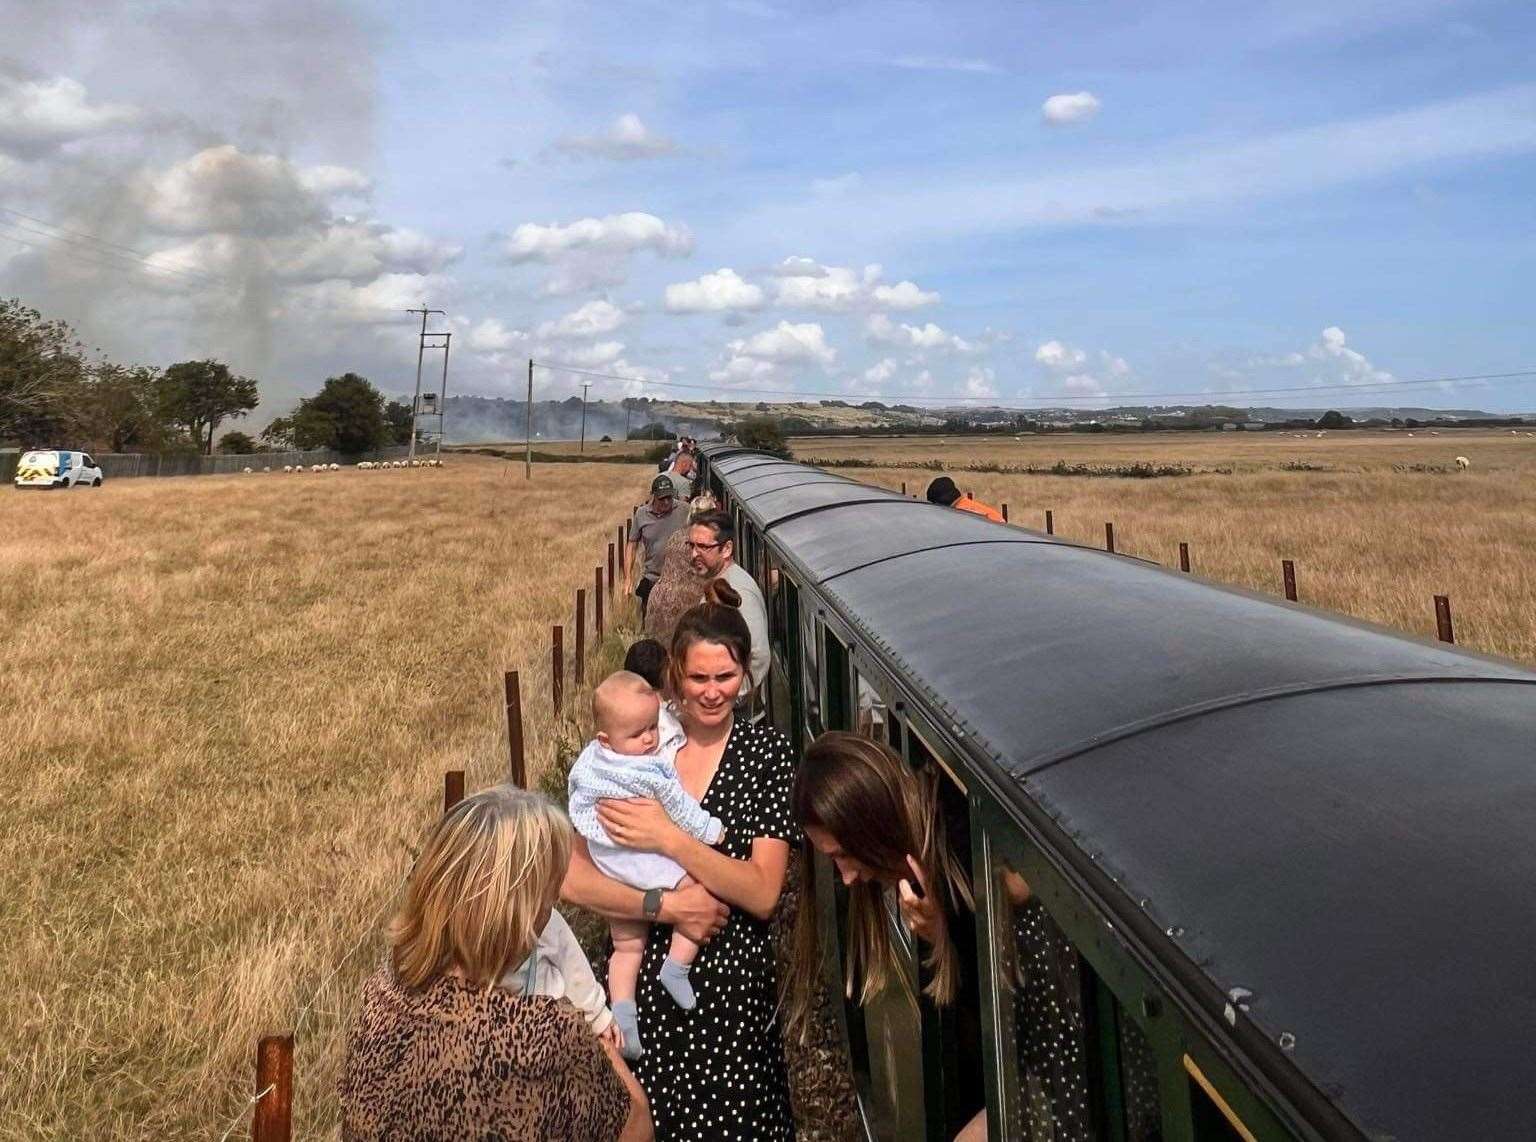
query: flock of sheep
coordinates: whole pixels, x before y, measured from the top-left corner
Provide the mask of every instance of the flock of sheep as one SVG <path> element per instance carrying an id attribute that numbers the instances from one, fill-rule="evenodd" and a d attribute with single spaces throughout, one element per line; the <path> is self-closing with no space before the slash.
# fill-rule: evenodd
<path id="1" fill-rule="evenodd" d="M 356 468 L 360 470 L 400 469 L 405 468 L 439 468 L 444 466 L 440 459 L 432 459 L 403 460 L 379 462 L 364 461 L 357 463 Z M 311 465 L 307 467 L 303 465 L 284 465 L 280 470 L 285 473 L 317 473 L 341 470 L 341 465 L 336 463 Z M 249 466 L 242 469 L 244 474 L 252 474 L 255 470 Z M 260 470 L 264 473 L 273 471 L 270 466 L 265 466 Z"/>

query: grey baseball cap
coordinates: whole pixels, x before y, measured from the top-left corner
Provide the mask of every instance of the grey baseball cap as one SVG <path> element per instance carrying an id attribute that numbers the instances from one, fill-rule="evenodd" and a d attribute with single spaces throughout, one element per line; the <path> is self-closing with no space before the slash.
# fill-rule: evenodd
<path id="1" fill-rule="evenodd" d="M 665 474 L 658 474 L 652 482 L 650 490 L 652 496 L 676 496 L 676 490 L 671 478 Z"/>

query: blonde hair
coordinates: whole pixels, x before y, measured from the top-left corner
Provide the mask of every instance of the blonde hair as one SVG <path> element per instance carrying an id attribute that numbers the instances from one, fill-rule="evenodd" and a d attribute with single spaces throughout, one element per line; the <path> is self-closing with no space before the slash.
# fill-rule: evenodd
<path id="1" fill-rule="evenodd" d="M 571 852 L 571 827 L 565 814 L 542 795 L 502 784 L 464 799 L 439 820 L 428 837 L 410 877 L 403 902 L 387 929 L 395 977 L 407 988 L 419 989 L 453 968 L 469 982 L 491 986 L 530 954 L 543 921 L 558 895 Z"/>
<path id="2" fill-rule="evenodd" d="M 707 512 L 717 510 L 718 506 L 716 499 L 712 494 L 706 491 L 700 494 L 690 501 L 689 512 L 690 516 L 697 515 Z"/>
<path id="3" fill-rule="evenodd" d="M 798 822 L 830 833 L 844 850 L 872 870 L 878 879 L 850 885 L 848 897 L 844 994 L 863 1005 L 888 990 L 912 995 L 891 939 L 882 885 L 913 877 L 905 861 L 909 853 L 919 863 L 931 889 L 953 914 L 974 909 L 970 882 L 947 842 L 937 798 L 937 775 L 931 769 L 918 774 L 882 743 L 850 732 L 826 731 L 807 750 L 795 780 L 791 799 Z M 818 978 L 820 958 L 816 909 L 810 905 L 814 891 L 813 855 L 808 841 L 803 866 L 807 871 L 807 885 L 797 922 L 789 1011 L 789 1030 L 804 1042 L 814 998 L 807 982 Z M 924 961 L 932 976 L 924 992 L 940 1007 L 952 1003 L 959 989 L 960 958 L 947 927 Z"/>
<path id="4" fill-rule="evenodd" d="M 647 680 L 637 673 L 626 670 L 618 670 L 609 675 L 593 690 L 592 699 L 593 718 L 597 729 L 610 733 L 614 712 L 625 698 L 641 697 L 659 701 L 655 691 Z"/>

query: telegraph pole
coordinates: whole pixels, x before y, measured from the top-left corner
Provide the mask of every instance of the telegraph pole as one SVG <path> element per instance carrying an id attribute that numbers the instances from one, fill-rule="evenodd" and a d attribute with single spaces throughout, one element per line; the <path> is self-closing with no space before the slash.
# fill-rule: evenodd
<path id="1" fill-rule="evenodd" d="M 444 353 L 442 379 L 437 405 L 438 413 L 438 427 L 435 453 L 433 458 L 440 459 L 444 434 L 444 419 L 446 412 L 446 387 L 448 371 L 448 359 L 451 340 L 451 332 L 441 334 L 444 339 L 442 348 Z"/>
<path id="2" fill-rule="evenodd" d="M 579 453 L 584 454 L 585 427 L 587 404 L 587 396 L 591 382 L 583 383 L 582 411 Z"/>
<path id="3" fill-rule="evenodd" d="M 420 313 L 422 318 L 421 330 L 418 342 L 418 360 L 415 389 L 412 405 L 412 424 L 408 458 L 414 461 L 416 444 L 417 416 L 420 399 L 422 369 L 428 318 L 430 314 L 446 315 L 444 310 L 426 308 L 425 304 L 421 309 L 406 309 L 407 313 Z"/>
<path id="4" fill-rule="evenodd" d="M 525 479 L 531 480 L 531 428 L 532 420 L 534 361 L 530 357 L 528 361 L 527 380 L 527 401 L 525 409 Z"/>

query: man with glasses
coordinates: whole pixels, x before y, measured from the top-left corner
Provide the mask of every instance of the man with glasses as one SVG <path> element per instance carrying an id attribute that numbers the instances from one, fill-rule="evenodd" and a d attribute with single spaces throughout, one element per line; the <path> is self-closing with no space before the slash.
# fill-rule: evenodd
<path id="1" fill-rule="evenodd" d="M 688 513 L 686 507 L 678 503 L 672 481 L 666 474 L 659 474 L 652 480 L 650 501 L 636 509 L 632 522 L 630 541 L 626 552 L 624 586 L 625 593 L 632 591 L 639 598 L 643 620 L 651 589 L 661 572 L 664 549 L 668 538 L 687 521 Z M 635 569 L 641 562 L 642 548 L 645 555 L 638 584 L 634 583 Z"/>
<path id="2" fill-rule="evenodd" d="M 752 645 L 750 666 L 752 689 L 757 691 L 766 680 L 771 662 L 771 656 L 765 600 L 760 588 L 749 572 L 734 561 L 734 524 L 730 514 L 722 511 L 711 511 L 694 516 L 690 524 L 687 543 L 694 573 L 704 583 L 717 577 L 725 579 L 741 598 L 741 612 L 750 632 Z"/>

